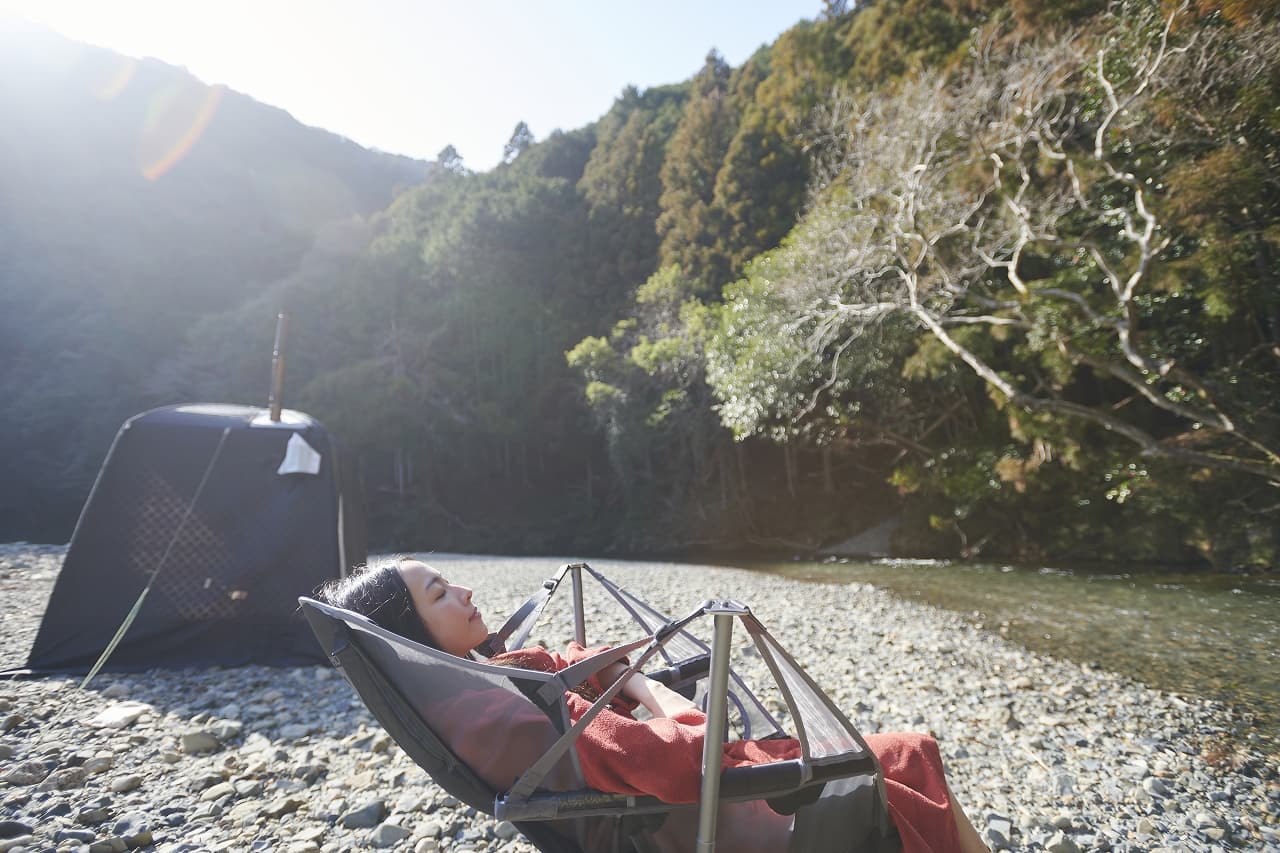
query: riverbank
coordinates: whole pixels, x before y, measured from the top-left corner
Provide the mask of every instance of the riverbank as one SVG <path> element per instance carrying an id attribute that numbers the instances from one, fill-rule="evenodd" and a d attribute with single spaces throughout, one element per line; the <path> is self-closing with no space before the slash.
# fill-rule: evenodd
<path id="1" fill-rule="evenodd" d="M 945 611 L 906 601 L 864 584 L 806 583 L 757 573 L 677 564 L 599 561 L 596 567 L 669 613 L 684 612 L 707 597 L 726 595 L 744 600 L 863 731 L 928 730 L 940 739 L 955 795 L 995 846 L 1059 851 L 1242 848 L 1280 850 L 1280 780 L 1270 757 L 1230 741 L 1227 709 L 1213 702 L 1155 691 L 1119 675 L 1038 655 Z M 84 692 L 68 679 L 0 682 L 0 790 L 1 852 L 25 832 L 25 849 L 75 849 L 112 843 L 172 853 L 201 850 L 480 850 L 532 851 L 510 828 L 474 814 L 442 793 L 384 736 L 341 678 L 327 668 L 249 669 L 103 674 Z M 61 561 L 62 548 L 0 546 L 0 592 L 8 606 L 0 633 L 0 666 L 22 663 Z M 436 556 L 429 558 L 456 581 L 472 586 L 492 625 L 557 568 L 556 560 Z M 601 616 L 588 600 L 589 641 L 632 636 L 624 624 Z M 749 675 L 758 660 L 742 658 Z"/>
<path id="2" fill-rule="evenodd" d="M 1280 747 L 1280 578 L 1200 573 L 1180 574 L 1170 568 L 1123 564 L 1072 567 L 1007 565 L 973 562 L 886 559 L 871 562 L 837 559 L 818 563 L 799 561 L 739 563 L 744 567 L 798 580 L 870 583 L 897 596 L 954 611 L 979 628 L 990 629 L 1032 651 L 1127 675 L 1161 691 L 1217 699 L 1232 709 L 1233 737 L 1276 755 Z"/>

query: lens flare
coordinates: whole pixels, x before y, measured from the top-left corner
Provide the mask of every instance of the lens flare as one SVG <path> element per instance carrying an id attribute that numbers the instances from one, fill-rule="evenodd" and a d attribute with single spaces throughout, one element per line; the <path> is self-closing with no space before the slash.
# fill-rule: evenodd
<path id="1" fill-rule="evenodd" d="M 130 57 L 120 56 L 112 56 L 108 66 L 103 68 L 95 83 L 93 93 L 100 100 L 112 100 L 121 94 L 133 78 L 137 69 L 138 61 Z"/>
<path id="2" fill-rule="evenodd" d="M 138 148 L 138 163 L 140 171 L 147 179 L 154 181 L 171 169 L 189 153 L 211 122 L 226 91 L 224 86 L 207 86 L 192 79 L 171 84 L 155 97 L 144 121 Z"/>

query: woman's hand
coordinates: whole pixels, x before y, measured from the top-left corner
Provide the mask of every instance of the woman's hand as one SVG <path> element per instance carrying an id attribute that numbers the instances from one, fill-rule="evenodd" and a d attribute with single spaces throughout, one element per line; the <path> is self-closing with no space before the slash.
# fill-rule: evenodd
<path id="1" fill-rule="evenodd" d="M 622 686 L 621 694 L 642 706 L 654 717 L 671 717 L 689 710 L 698 710 L 696 704 L 658 682 L 648 678 L 640 673 L 633 673 Z M 602 668 L 599 674 L 600 683 L 606 690 L 630 668 L 621 661 Z"/>

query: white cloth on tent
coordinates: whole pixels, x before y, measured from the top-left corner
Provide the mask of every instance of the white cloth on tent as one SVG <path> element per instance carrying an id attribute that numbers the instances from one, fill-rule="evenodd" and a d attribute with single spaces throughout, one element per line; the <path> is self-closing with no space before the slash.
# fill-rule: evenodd
<path id="1" fill-rule="evenodd" d="M 321 462 L 321 456 L 315 449 L 311 447 L 299 433 L 294 433 L 288 441 L 285 456 L 276 473 L 281 475 L 298 473 L 313 475 L 318 474 Z"/>

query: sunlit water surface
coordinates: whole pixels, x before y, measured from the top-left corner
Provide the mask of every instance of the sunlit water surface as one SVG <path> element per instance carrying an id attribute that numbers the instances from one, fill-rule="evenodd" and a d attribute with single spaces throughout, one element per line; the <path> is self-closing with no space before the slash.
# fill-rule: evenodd
<path id="1" fill-rule="evenodd" d="M 1171 574 L 1136 569 L 1107 572 L 924 561 L 892 560 L 864 563 L 841 560 L 825 562 L 748 563 L 744 567 L 804 580 L 867 582 L 906 598 L 950 609 L 1033 650 L 1121 672 L 1156 689 L 1217 699 L 1230 704 L 1236 712 L 1239 736 L 1274 749 L 1280 744 L 1280 578 Z"/>

